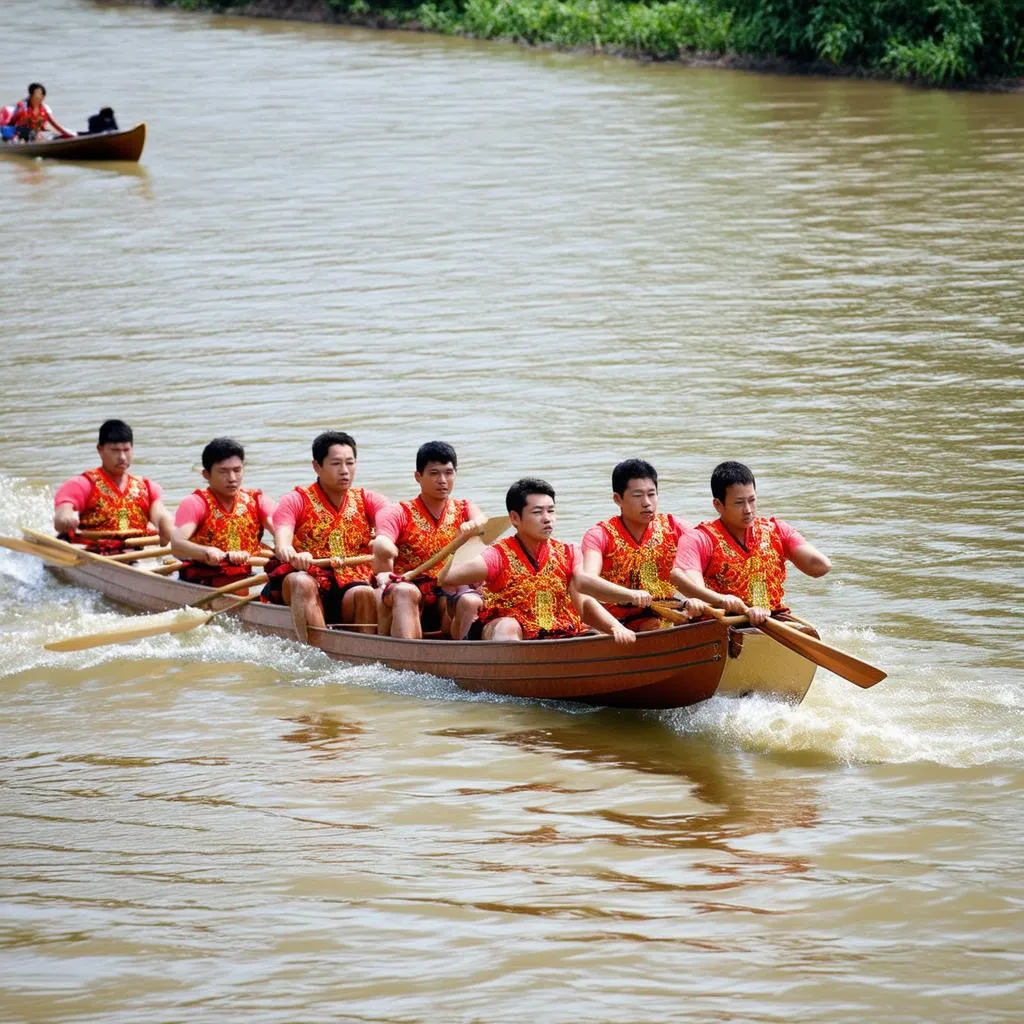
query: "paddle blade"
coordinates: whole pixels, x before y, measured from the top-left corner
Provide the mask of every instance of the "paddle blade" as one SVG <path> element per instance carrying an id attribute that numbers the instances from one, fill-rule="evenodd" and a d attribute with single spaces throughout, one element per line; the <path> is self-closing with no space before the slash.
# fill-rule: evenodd
<path id="1" fill-rule="evenodd" d="M 778 642 L 818 665 L 863 688 L 870 688 L 887 677 L 885 672 L 847 653 L 801 631 L 776 620 L 769 618 L 760 628 Z"/>
<path id="2" fill-rule="evenodd" d="M 72 567 L 80 564 L 81 560 L 73 554 L 64 552 L 54 548 L 45 548 L 41 545 L 15 538 L 7 537 L 0 537 L 0 546 L 17 552 L 29 554 L 42 560 L 48 564 L 63 567 Z"/>
<path id="3" fill-rule="evenodd" d="M 482 529 L 480 539 L 484 545 L 489 545 L 495 542 L 504 533 L 510 528 L 511 524 L 508 514 L 491 518 L 486 521 Z"/>
<path id="4" fill-rule="evenodd" d="M 47 650 L 66 652 L 83 650 L 113 644 L 126 643 L 152 636 L 185 632 L 205 624 L 213 614 L 186 607 L 168 612 L 134 618 L 108 631 L 78 636 L 51 642 L 44 645 Z"/>

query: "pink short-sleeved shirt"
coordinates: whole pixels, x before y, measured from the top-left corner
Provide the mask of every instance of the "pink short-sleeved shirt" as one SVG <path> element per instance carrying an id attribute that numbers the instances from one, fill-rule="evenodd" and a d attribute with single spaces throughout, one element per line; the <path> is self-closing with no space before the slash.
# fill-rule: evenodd
<path id="1" fill-rule="evenodd" d="M 176 511 L 174 526 L 198 526 L 207 513 L 207 505 L 202 496 L 192 493 L 185 498 L 179 505 Z M 258 505 L 262 524 L 266 526 L 274 512 L 275 508 L 273 501 L 261 492 L 258 501 Z"/>
<path id="2" fill-rule="evenodd" d="M 305 501 L 303 495 L 296 490 L 292 490 L 282 497 L 273 512 L 275 529 L 282 526 L 288 526 L 295 530 L 300 522 L 305 510 Z M 364 489 L 363 496 L 370 524 L 376 529 L 377 518 L 390 504 L 389 500 L 382 494 Z"/>
<path id="3" fill-rule="evenodd" d="M 582 540 L 581 548 L 584 553 L 588 551 L 598 551 L 604 556 L 608 554 L 611 548 L 611 539 L 608 533 L 601 524 L 597 524 L 586 531 Z M 677 544 L 681 537 L 690 527 L 684 522 L 669 513 L 668 517 L 673 539 Z"/>
<path id="4" fill-rule="evenodd" d="M 500 591 L 508 584 L 509 566 L 507 557 L 501 548 L 494 546 L 487 546 L 481 556 L 487 568 L 487 577 L 485 581 L 487 588 L 493 591 Z M 582 554 L 578 545 L 568 545 L 570 553 L 570 574 L 575 573 L 581 564 Z M 546 555 L 547 547 L 545 542 L 538 551 L 538 559 L 542 558 Z"/>
<path id="5" fill-rule="evenodd" d="M 674 567 L 685 572 L 694 569 L 698 570 L 703 575 L 710 562 L 714 548 L 714 540 L 703 530 L 691 528 L 684 531 L 678 545 Z M 778 519 L 774 519 L 782 540 L 784 557 L 792 561 L 792 553 L 806 542 L 804 537 L 793 527 L 784 521 Z"/>
<path id="6" fill-rule="evenodd" d="M 408 528 L 411 522 L 411 518 L 408 509 L 399 504 L 389 505 L 389 506 L 381 512 L 377 519 L 375 526 L 377 536 L 386 537 L 397 544 L 398 540 Z"/>
<path id="7" fill-rule="evenodd" d="M 86 508 L 92 489 L 92 483 L 85 475 L 79 475 L 68 480 L 59 487 L 54 498 L 54 508 L 69 503 L 75 511 L 80 513 Z M 161 487 L 147 478 L 142 478 L 149 492 L 149 499 L 151 504 L 161 499 L 163 492 Z"/>

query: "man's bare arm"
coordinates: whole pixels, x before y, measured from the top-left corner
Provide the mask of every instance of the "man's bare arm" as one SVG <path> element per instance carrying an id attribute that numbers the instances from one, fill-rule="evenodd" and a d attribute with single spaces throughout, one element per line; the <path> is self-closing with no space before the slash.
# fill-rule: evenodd
<path id="1" fill-rule="evenodd" d="M 471 585 L 485 582 L 488 574 L 487 564 L 481 555 L 453 568 L 450 560 L 441 571 L 438 577 L 438 583 L 444 587 L 452 588 L 462 585 Z"/>
<path id="2" fill-rule="evenodd" d="M 632 590 L 610 582 L 584 568 L 577 568 L 573 575 L 573 584 L 581 595 L 589 596 L 606 603 L 635 605 L 639 607 L 649 607 L 652 597 L 646 590 Z"/>
<path id="3" fill-rule="evenodd" d="M 71 503 L 63 503 L 56 507 L 54 515 L 54 525 L 55 531 L 59 534 L 66 534 L 78 528 L 80 521 L 79 513 L 76 511 Z"/>
<path id="4" fill-rule="evenodd" d="M 791 553 L 790 559 L 800 571 L 812 577 L 819 578 L 827 574 L 831 568 L 831 561 L 811 544 L 806 542 Z"/>
<path id="5" fill-rule="evenodd" d="M 150 523 L 157 528 L 161 544 L 166 545 L 171 544 L 174 530 L 174 523 L 172 517 L 160 498 L 150 505 L 149 519 Z"/>

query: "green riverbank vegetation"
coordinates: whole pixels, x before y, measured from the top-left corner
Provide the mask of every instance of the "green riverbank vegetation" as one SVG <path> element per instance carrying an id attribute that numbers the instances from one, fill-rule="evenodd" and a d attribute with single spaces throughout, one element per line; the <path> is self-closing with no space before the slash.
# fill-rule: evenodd
<path id="1" fill-rule="evenodd" d="M 176 6 L 399 27 L 569 49 L 582 48 L 658 60 L 687 59 L 725 59 L 740 66 L 774 66 L 796 70 L 860 74 L 946 86 L 1024 77 L 1024 0 L 641 0 L 288 0 L 172 0 Z"/>

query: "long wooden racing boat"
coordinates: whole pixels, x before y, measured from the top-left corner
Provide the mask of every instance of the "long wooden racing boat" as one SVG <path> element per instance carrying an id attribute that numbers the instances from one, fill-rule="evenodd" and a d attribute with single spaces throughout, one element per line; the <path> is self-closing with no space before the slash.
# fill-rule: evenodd
<path id="1" fill-rule="evenodd" d="M 799 702 L 811 684 L 816 667 L 756 630 L 736 628 L 714 619 L 639 634 L 636 643 L 625 647 L 602 635 L 526 642 L 495 642 L 401 639 L 362 634 L 345 628 L 310 629 L 309 641 L 332 658 L 351 664 L 379 663 L 397 669 L 450 678 L 466 690 L 529 698 L 581 701 L 592 705 L 653 709 L 688 706 L 710 698 L 717 692 L 734 696 L 759 693 Z M 49 567 L 53 573 L 71 583 L 88 588 L 135 610 L 157 612 L 182 607 L 209 593 L 209 589 L 121 563 L 91 557 L 74 567 Z M 290 611 L 285 607 L 252 601 L 230 614 L 254 631 L 295 640 Z M 223 607 L 235 598 L 223 597 L 212 608 Z"/>
<path id="2" fill-rule="evenodd" d="M 146 139 L 146 123 L 141 123 L 130 129 L 92 134 L 80 135 L 70 138 L 57 138 L 25 143 L 11 141 L 0 145 L 0 153 L 19 156 L 86 161 L 111 161 L 136 162 L 140 159 Z"/>

